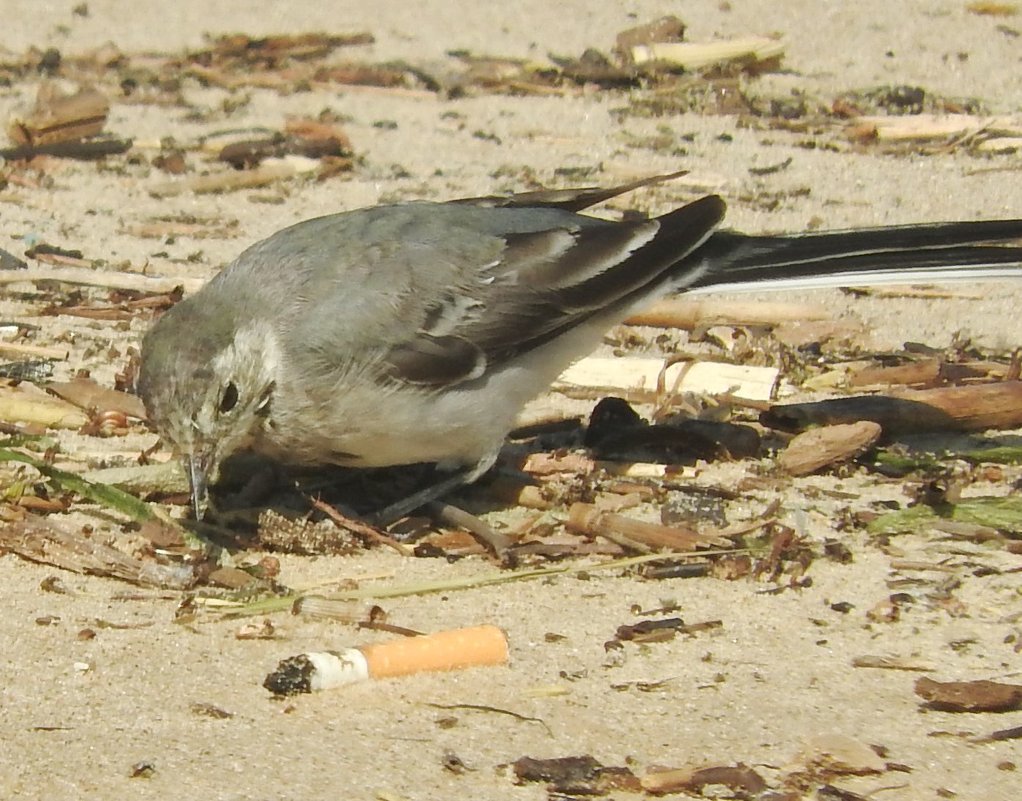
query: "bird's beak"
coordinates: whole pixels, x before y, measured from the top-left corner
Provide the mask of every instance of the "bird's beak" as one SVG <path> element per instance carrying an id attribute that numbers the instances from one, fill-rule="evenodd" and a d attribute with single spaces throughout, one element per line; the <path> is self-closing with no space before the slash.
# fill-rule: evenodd
<path id="1" fill-rule="evenodd" d="M 207 499 L 209 455 L 204 453 L 188 454 L 182 457 L 183 466 L 189 481 L 192 505 L 196 521 L 201 520 Z"/>

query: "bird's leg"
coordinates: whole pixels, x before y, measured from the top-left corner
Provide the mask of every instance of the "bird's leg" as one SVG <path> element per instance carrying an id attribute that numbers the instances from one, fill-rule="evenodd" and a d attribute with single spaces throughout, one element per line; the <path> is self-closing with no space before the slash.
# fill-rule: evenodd
<path id="1" fill-rule="evenodd" d="M 367 517 L 373 524 L 384 527 L 413 512 L 417 509 L 444 496 L 459 487 L 469 483 L 477 477 L 475 468 L 459 470 L 446 476 L 441 479 L 384 507 Z"/>
<path id="2" fill-rule="evenodd" d="M 465 528 L 492 552 L 499 555 L 510 545 L 508 539 L 477 517 L 459 508 L 440 500 L 443 496 L 460 487 L 471 483 L 487 472 L 496 460 L 497 452 L 486 457 L 470 468 L 462 468 L 427 486 L 379 510 L 368 518 L 373 524 L 383 527 L 426 505 L 430 514 L 442 521 Z"/>

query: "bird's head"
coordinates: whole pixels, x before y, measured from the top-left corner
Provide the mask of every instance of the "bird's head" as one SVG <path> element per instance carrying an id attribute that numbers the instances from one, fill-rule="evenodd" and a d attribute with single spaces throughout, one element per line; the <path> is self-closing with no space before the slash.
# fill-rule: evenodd
<path id="1" fill-rule="evenodd" d="M 278 364 L 276 338 L 270 326 L 249 319 L 241 321 L 235 309 L 225 307 L 201 292 L 171 309 L 152 327 L 143 340 L 138 388 L 153 426 L 181 460 L 189 480 L 194 511 L 198 520 L 204 507 L 208 482 L 223 459 L 249 444 L 270 413 L 276 368 Z"/>

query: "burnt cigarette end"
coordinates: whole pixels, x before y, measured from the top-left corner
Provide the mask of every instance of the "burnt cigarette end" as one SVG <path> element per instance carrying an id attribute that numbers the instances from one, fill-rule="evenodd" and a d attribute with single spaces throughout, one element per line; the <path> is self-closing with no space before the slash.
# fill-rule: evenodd
<path id="1" fill-rule="evenodd" d="M 267 675 L 263 683 L 264 687 L 276 696 L 288 696 L 311 692 L 312 686 L 312 676 L 316 668 L 311 660 L 305 653 L 281 661 L 278 665 L 276 670 Z"/>

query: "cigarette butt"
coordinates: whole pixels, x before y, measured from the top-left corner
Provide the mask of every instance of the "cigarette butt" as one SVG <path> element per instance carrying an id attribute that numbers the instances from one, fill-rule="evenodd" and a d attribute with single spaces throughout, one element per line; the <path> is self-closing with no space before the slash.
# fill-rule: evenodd
<path id="1" fill-rule="evenodd" d="M 364 646 L 356 649 L 364 655 L 370 679 L 403 675 L 424 671 L 441 671 L 505 663 L 508 657 L 508 645 L 504 632 L 496 626 L 486 625 L 476 627 L 452 630 L 374 645 Z"/>
<path id="2" fill-rule="evenodd" d="M 480 666 L 503 664 L 508 660 L 508 643 L 503 631 L 494 625 L 483 625 L 348 649 L 340 653 L 326 652 L 310 652 L 282 661 L 276 670 L 267 677 L 262 685 L 277 695 L 289 695 L 328 689 L 371 679 L 399 676 L 428 671 L 438 672 Z"/>

